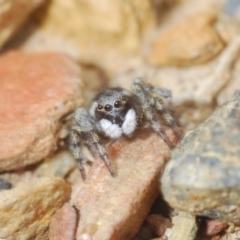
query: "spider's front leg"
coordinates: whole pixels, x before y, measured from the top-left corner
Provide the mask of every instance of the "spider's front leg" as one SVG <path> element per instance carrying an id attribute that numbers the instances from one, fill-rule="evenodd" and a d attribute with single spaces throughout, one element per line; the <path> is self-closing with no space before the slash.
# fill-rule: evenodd
<path id="1" fill-rule="evenodd" d="M 70 134 L 70 141 L 69 148 L 74 157 L 77 162 L 83 179 L 86 179 L 86 175 L 84 165 L 89 161 L 82 152 L 81 145 L 86 145 L 90 151 L 95 150 L 103 160 L 108 168 L 112 176 L 116 176 L 115 175 L 113 170 L 105 148 L 103 144 L 101 143 L 100 138 L 97 132 L 95 124 L 95 120 L 91 117 L 85 109 L 80 108 L 75 111 L 73 119 L 73 125 Z"/>
<path id="2" fill-rule="evenodd" d="M 77 163 L 83 179 L 84 181 L 86 178 L 86 173 L 84 167 L 84 166 L 88 161 L 88 160 L 82 152 L 81 147 L 81 138 L 79 134 L 79 131 L 71 130 L 70 134 L 70 138 L 69 149 L 72 154 L 74 157 Z"/>
<path id="3" fill-rule="evenodd" d="M 156 112 L 154 106 L 154 102 L 152 97 L 149 92 L 145 89 L 146 83 L 141 80 L 142 81 L 138 81 L 138 79 L 136 80 L 134 80 L 132 86 L 132 91 L 138 98 L 141 101 L 143 110 L 143 114 L 146 121 L 149 122 L 149 123 L 151 127 L 157 134 L 161 136 L 161 137 L 165 142 L 171 149 L 174 148 L 174 145 L 170 140 L 163 129 L 161 124 L 158 120 L 156 114 Z"/>

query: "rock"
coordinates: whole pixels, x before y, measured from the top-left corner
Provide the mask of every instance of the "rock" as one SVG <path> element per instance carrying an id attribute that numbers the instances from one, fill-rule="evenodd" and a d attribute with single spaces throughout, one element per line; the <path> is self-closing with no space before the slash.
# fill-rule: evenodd
<path id="1" fill-rule="evenodd" d="M 209 62 L 198 66 L 184 67 L 180 68 L 174 67 L 153 68 L 152 66 L 143 63 L 133 69 L 129 69 L 119 74 L 111 83 L 112 87 L 120 86 L 122 87 L 129 88 L 132 79 L 141 76 L 155 86 L 166 88 L 172 91 L 172 101 L 174 108 L 179 116 L 181 124 L 188 129 L 192 129 L 207 118 L 216 107 L 216 101 L 221 91 L 227 90 L 226 86 L 231 86 L 231 94 L 234 88 L 236 88 L 239 81 L 237 77 L 239 74 L 239 69 L 238 65 L 240 48 L 240 37 L 235 37 L 216 58 Z M 234 82 L 231 81 L 232 76 L 234 76 Z"/>
<path id="2" fill-rule="evenodd" d="M 104 69 L 107 69 L 109 74 L 119 71 L 119 67 L 126 66 L 135 61 L 135 57 L 139 55 L 143 35 L 149 30 L 153 28 L 156 23 L 155 18 L 155 14 L 152 8 L 151 1 L 145 0 L 140 2 L 135 0 L 127 1 L 118 0 L 114 2 L 107 0 L 101 3 L 101 6 L 97 5 L 95 1 L 71 0 L 67 2 L 64 0 L 53 0 L 40 12 L 32 18 L 28 25 L 22 30 L 15 43 L 9 44 L 8 49 L 16 46 L 27 52 L 60 51 L 68 54 L 78 61 L 92 65 L 96 65 Z M 26 39 L 26 32 L 29 33 Z"/>
<path id="3" fill-rule="evenodd" d="M 198 228 L 197 223 L 195 216 L 192 215 L 188 213 L 179 211 L 174 211 L 178 214 L 172 218 L 173 226 L 168 233 L 168 237 L 166 238 L 169 240 L 177 240 L 175 239 L 182 240 L 195 240 L 195 236 L 196 238 Z"/>
<path id="4" fill-rule="evenodd" d="M 2 190 L 11 189 L 12 188 L 12 184 L 9 182 L 5 180 L 0 178 L 0 192 Z"/>
<path id="5" fill-rule="evenodd" d="M 150 229 L 144 224 L 143 225 L 140 229 L 136 235 L 133 239 L 134 240 L 138 240 L 151 239 L 153 240 L 156 235 L 154 235 Z"/>
<path id="6" fill-rule="evenodd" d="M 202 235 L 210 237 L 214 237 L 215 235 L 219 233 L 223 230 L 227 228 L 226 227 L 229 225 L 227 223 L 214 219 L 206 219 L 208 220 L 204 221 L 204 225 L 203 227 L 205 228 L 200 228 L 200 231 Z"/>
<path id="7" fill-rule="evenodd" d="M 50 240 L 74 240 L 75 238 L 77 223 L 77 215 L 76 211 L 69 203 L 65 203 L 60 209 L 56 211 L 56 212 L 53 216 L 50 222 L 48 238 Z"/>
<path id="8" fill-rule="evenodd" d="M 166 200 L 171 206 L 177 209 L 188 212 L 194 215 L 200 215 L 218 219 L 225 222 L 232 222 L 236 224 L 240 224 L 240 217 L 239 213 L 240 203 L 239 199 L 240 179 L 239 175 L 240 165 L 239 161 L 240 153 L 240 91 L 237 91 L 233 100 L 227 102 L 222 105 L 204 122 L 195 129 L 186 134 L 177 148 L 173 151 L 171 160 L 166 167 L 161 180 L 161 189 Z"/>
<path id="9" fill-rule="evenodd" d="M 231 76 L 230 82 L 229 80 L 227 84 L 218 95 L 216 100 L 217 100 L 218 105 L 222 104 L 227 101 L 231 100 L 234 93 L 237 89 L 240 89 L 240 81 L 239 77 L 240 71 L 240 59 L 239 57 L 233 67 L 233 70 L 230 76 Z"/>
<path id="10" fill-rule="evenodd" d="M 38 176 L 46 176 L 59 177 L 63 178 L 67 176 L 77 165 L 75 160 L 68 150 L 61 150 L 53 156 L 48 158 L 44 159 L 43 163 L 34 171 L 34 174 Z"/>
<path id="11" fill-rule="evenodd" d="M 82 177 L 79 172 L 79 168 L 77 167 L 70 173 L 66 180 L 71 184 L 72 191 L 71 198 L 71 202 L 70 200 L 71 205 L 74 205 L 74 201 L 78 193 L 80 188 L 85 185 L 84 179 L 83 181 Z M 88 172 L 91 167 L 90 165 L 86 165 L 85 168 L 87 174 Z"/>
<path id="12" fill-rule="evenodd" d="M 163 21 L 164 17 L 166 17 L 169 13 L 170 9 L 171 10 L 179 4 L 181 2 L 178 0 L 153 0 L 152 2 L 151 0 L 152 10 L 153 11 L 154 11 L 156 16 L 155 16 L 158 22 L 158 23 Z"/>
<path id="13" fill-rule="evenodd" d="M 217 20 L 216 15 L 206 12 L 197 13 L 190 17 L 166 30 L 157 36 L 157 39 L 155 39 L 149 52 L 146 57 L 149 63 L 154 65 L 161 66 L 183 66 L 204 63 L 212 59 L 222 51 L 224 46 L 223 41 L 219 37 L 216 31 L 213 26 L 214 22 Z"/>
<path id="14" fill-rule="evenodd" d="M 238 21 L 232 17 L 224 14 L 219 14 L 218 16 L 218 20 L 214 26 L 217 32 L 224 43 L 228 44 L 235 38 L 240 34 L 240 26 L 239 21 Z"/>
<path id="15" fill-rule="evenodd" d="M 0 47 L 2 47 L 5 42 L 16 32 L 29 16 L 33 11 L 46 1 L 44 0 L 34 0 L 30 1 L 26 0 L 17 0 L 13 1 L 3 0 L 0 4 L 0 10 L 1 8 L 0 17 Z M 21 8 L 21 11 L 19 11 L 19 8 Z"/>
<path id="16" fill-rule="evenodd" d="M 163 168 L 165 162 L 169 156 L 169 150 L 161 138 L 154 134 L 149 135 L 150 132 L 142 131 L 133 139 L 128 140 L 124 139 L 113 143 L 108 149 L 110 159 L 118 174 L 114 179 L 110 174 L 107 168 L 101 159 L 95 160 L 88 173 L 86 182 L 81 188 L 74 202 L 76 207 L 79 211 L 81 216 L 78 227 L 77 234 L 77 239 L 115 239 L 132 239 L 136 234 L 148 213 L 152 205 L 158 194 L 156 187 L 156 180 Z M 174 134 L 167 133 L 172 140 Z"/>
<path id="17" fill-rule="evenodd" d="M 224 12 L 232 16 L 233 16 L 239 20 L 240 20 L 240 5 L 238 1 L 232 0 L 227 0 L 225 5 L 224 8 Z"/>
<path id="18" fill-rule="evenodd" d="M 64 116 L 71 112 L 83 102 L 81 91 L 82 83 L 78 66 L 69 58 L 64 55 L 55 53 L 35 54 L 25 54 L 18 52 L 11 52 L 0 56 L 0 113 L 2 117 L 0 120 L 0 142 L 1 140 L 0 150 L 1 154 L 0 159 L 0 171 L 16 169 L 39 161 L 57 148 L 58 133 L 62 125 L 62 120 Z"/>
<path id="19" fill-rule="evenodd" d="M 240 231 L 239 230 L 233 233 L 226 233 L 222 238 L 221 236 L 220 240 L 238 240 L 236 239 L 240 238 Z"/>
<path id="20" fill-rule="evenodd" d="M 240 66 L 240 58 L 238 57 L 237 56 L 235 64 L 233 64 L 232 70 L 230 74 L 230 79 L 225 84 L 217 96 L 216 100 L 218 105 L 219 105 L 227 101 L 231 100 L 232 97 L 234 93 L 237 89 L 239 89 L 240 82 L 239 78 Z M 217 30 L 221 37 L 224 41 L 229 43 L 233 41 L 237 38 L 235 37 L 240 35 L 240 26 L 239 21 L 236 20 L 229 16 L 224 15 L 220 15 L 220 21 L 217 22 L 216 27 Z M 230 2 L 237 4 L 237 2 L 228 1 L 230 5 Z"/>
<path id="21" fill-rule="evenodd" d="M 89 103 L 93 100 L 100 91 L 107 88 L 109 83 L 109 79 L 105 72 L 101 69 L 100 69 L 95 66 L 90 66 L 82 65 L 81 68 L 81 73 L 82 79 L 86 79 L 89 81 L 86 81 L 84 86 L 86 91 L 84 91 L 84 99 L 86 99 L 86 104 L 84 107 L 88 108 L 89 107 Z"/>
<path id="22" fill-rule="evenodd" d="M 10 190 L 5 190 L 1 191 L 0 200 L 0 213 L 1 217 L 0 226 L 0 238 L 5 238 L 12 237 L 13 239 L 26 240 L 34 239 L 38 240 L 47 238 L 47 231 L 50 220 L 53 213 L 62 206 L 65 202 L 69 200 L 71 192 L 71 188 L 64 180 L 57 178 L 52 178 L 45 177 L 41 178 L 36 178 L 29 182 L 21 182 Z"/>
<path id="23" fill-rule="evenodd" d="M 146 220 L 148 225 L 150 228 L 157 236 L 162 237 L 164 235 L 167 228 L 171 228 L 172 226 L 172 224 L 168 218 L 161 216 L 163 215 L 157 214 L 152 214 L 148 216 Z"/>
<path id="24" fill-rule="evenodd" d="M 220 235 L 216 235 L 216 236 L 210 238 L 210 240 L 221 240 L 221 236 Z"/>

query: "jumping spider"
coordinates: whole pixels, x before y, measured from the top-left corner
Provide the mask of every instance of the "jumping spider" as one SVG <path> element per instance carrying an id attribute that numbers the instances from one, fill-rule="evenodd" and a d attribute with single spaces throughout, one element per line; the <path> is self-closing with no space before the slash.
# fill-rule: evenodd
<path id="1" fill-rule="evenodd" d="M 137 128 L 146 127 L 146 125 L 154 130 L 159 135 L 160 135 L 170 148 L 173 148 L 174 146 L 165 133 L 157 115 L 160 114 L 165 121 L 172 129 L 175 135 L 180 139 L 180 132 L 178 131 L 177 124 L 170 112 L 165 106 L 162 97 L 169 99 L 171 99 L 171 93 L 169 90 L 161 88 L 156 88 L 146 83 L 142 79 L 138 78 L 133 81 L 131 88 L 132 92 L 121 88 L 112 88 L 98 94 L 94 100 L 88 113 L 84 108 L 79 108 L 75 111 L 70 136 L 70 143 L 69 147 L 78 164 L 83 180 L 87 177 L 83 166 L 89 161 L 83 154 L 81 149 L 81 145 L 85 145 L 93 153 L 97 153 L 105 163 L 109 170 L 112 176 L 115 176 L 106 149 L 101 141 L 101 137 L 106 137 L 112 139 L 120 139 L 122 136 L 131 137 Z"/>

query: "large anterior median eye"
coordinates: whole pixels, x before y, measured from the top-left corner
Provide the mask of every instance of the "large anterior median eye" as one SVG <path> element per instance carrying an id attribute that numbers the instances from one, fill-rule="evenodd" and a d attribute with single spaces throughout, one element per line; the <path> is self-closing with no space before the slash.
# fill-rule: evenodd
<path id="1" fill-rule="evenodd" d="M 116 100 L 114 103 L 114 107 L 116 108 L 120 108 L 122 106 L 122 102 L 120 100 Z"/>
<path id="2" fill-rule="evenodd" d="M 105 105 L 104 109 L 106 109 L 104 110 L 108 112 L 112 111 L 112 107 L 113 109 L 112 105 L 108 104 L 106 105 Z"/>

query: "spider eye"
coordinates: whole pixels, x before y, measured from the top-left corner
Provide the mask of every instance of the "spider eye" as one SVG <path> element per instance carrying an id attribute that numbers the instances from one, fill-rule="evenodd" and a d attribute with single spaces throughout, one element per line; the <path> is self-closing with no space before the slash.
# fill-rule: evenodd
<path id="1" fill-rule="evenodd" d="M 121 101 L 117 100 L 114 102 L 114 107 L 116 108 L 120 108 L 122 105 Z"/>
<path id="2" fill-rule="evenodd" d="M 113 107 L 109 104 L 107 104 L 106 106 L 105 104 L 105 108 L 104 106 L 105 111 L 110 112 L 111 111 Z"/>
<path id="3" fill-rule="evenodd" d="M 124 101 L 126 101 L 126 97 L 124 96 L 122 96 L 121 100 Z"/>
<path id="4" fill-rule="evenodd" d="M 102 110 L 103 108 L 103 106 L 102 105 L 98 105 L 97 109 L 98 107 L 98 110 Z"/>

